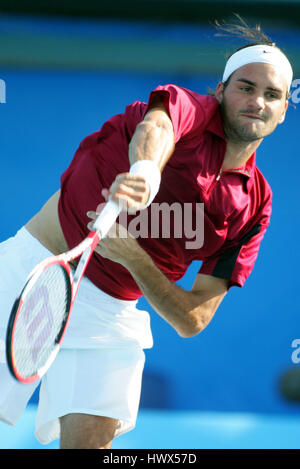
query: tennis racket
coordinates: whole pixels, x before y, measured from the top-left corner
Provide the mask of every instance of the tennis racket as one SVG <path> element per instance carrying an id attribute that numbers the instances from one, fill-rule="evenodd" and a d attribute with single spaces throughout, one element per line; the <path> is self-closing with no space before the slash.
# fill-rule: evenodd
<path id="1" fill-rule="evenodd" d="M 95 221 L 93 229 L 83 241 L 71 250 L 56 256 L 52 256 L 44 260 L 29 274 L 24 287 L 13 305 L 7 328 L 6 341 L 6 353 L 8 366 L 11 373 L 18 381 L 29 384 L 38 380 L 44 375 L 53 362 L 60 348 L 69 320 L 71 311 L 78 291 L 79 285 L 92 254 L 100 239 L 104 238 L 122 210 L 115 201 L 108 201 Z M 79 257 L 81 256 L 73 276 L 69 262 Z"/>

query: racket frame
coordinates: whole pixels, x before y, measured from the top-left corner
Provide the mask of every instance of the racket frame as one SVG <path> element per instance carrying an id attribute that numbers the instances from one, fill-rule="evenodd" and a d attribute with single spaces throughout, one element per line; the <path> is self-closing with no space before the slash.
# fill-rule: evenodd
<path id="1" fill-rule="evenodd" d="M 66 331 L 70 316 L 72 305 L 72 292 L 73 288 L 72 281 L 72 272 L 70 266 L 62 259 L 57 259 L 61 256 L 53 256 L 55 257 L 50 257 L 41 262 L 29 275 L 25 284 L 18 298 L 15 300 L 9 320 L 7 328 L 6 341 L 6 357 L 9 368 L 14 377 L 19 381 L 26 384 L 32 383 L 39 379 L 44 373 L 44 368 L 48 369 L 54 360 L 57 354 Z M 55 339 L 56 344 L 53 350 L 49 356 L 44 366 L 37 370 L 37 373 L 28 377 L 23 376 L 19 371 L 15 361 L 13 349 L 16 324 L 17 323 L 19 314 L 21 313 L 23 304 L 26 297 L 30 292 L 35 283 L 36 279 L 41 275 L 44 270 L 52 266 L 53 265 L 60 265 L 65 269 L 70 285 L 70 290 L 69 307 L 61 324 L 61 327 Z"/>
<path id="2" fill-rule="evenodd" d="M 12 376 L 22 383 L 29 384 L 38 380 L 44 375 L 51 365 L 55 358 L 59 350 L 65 334 L 69 321 L 71 313 L 81 280 L 84 274 L 89 261 L 100 239 L 104 238 L 121 211 L 121 206 L 112 200 L 107 202 L 103 209 L 95 221 L 93 229 L 83 241 L 72 249 L 64 253 L 46 258 L 34 268 L 27 278 L 26 282 L 19 296 L 15 301 L 12 309 L 8 323 L 6 337 L 6 355 L 8 366 Z M 44 365 L 40 367 L 34 375 L 24 377 L 18 370 L 14 358 L 13 350 L 15 327 L 16 322 L 20 314 L 22 314 L 22 307 L 24 299 L 34 285 L 36 280 L 46 268 L 52 265 L 61 265 L 65 270 L 70 283 L 70 302 L 69 307 L 55 340 L 56 344 L 46 361 Z M 69 262 L 80 256 L 81 257 L 73 275 Z"/>
<path id="3" fill-rule="evenodd" d="M 55 359 L 65 335 L 80 282 L 83 276 L 90 258 L 95 248 L 99 241 L 99 235 L 97 231 L 92 231 L 85 240 L 73 249 L 66 253 L 46 258 L 37 266 L 33 270 L 29 275 L 25 284 L 19 296 L 14 303 L 7 327 L 6 342 L 6 356 L 9 369 L 13 376 L 19 381 L 26 384 L 30 384 L 40 379 L 49 368 Z M 14 354 L 13 350 L 15 329 L 19 314 L 22 310 L 22 306 L 26 297 L 30 292 L 36 281 L 43 271 L 54 265 L 61 265 L 69 281 L 70 293 L 69 306 L 66 312 L 59 331 L 55 339 L 56 344 L 44 365 L 38 369 L 36 373 L 30 376 L 23 376 L 19 371 L 14 358 Z M 69 264 L 69 262 L 80 256 L 81 253 L 82 255 L 74 274 Z"/>

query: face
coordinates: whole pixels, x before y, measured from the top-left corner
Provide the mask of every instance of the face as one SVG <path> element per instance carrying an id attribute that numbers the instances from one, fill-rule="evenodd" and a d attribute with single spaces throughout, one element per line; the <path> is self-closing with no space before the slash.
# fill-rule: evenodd
<path id="1" fill-rule="evenodd" d="M 260 140 L 272 133 L 278 124 L 283 122 L 288 104 L 286 97 L 287 95 L 287 85 L 283 76 L 272 65 L 261 63 L 252 63 L 244 66 L 235 71 L 230 78 L 229 82 L 225 89 L 223 83 L 219 83 L 215 95 L 220 104 L 225 134 L 228 140 L 239 142 L 251 142 L 256 140 Z"/>

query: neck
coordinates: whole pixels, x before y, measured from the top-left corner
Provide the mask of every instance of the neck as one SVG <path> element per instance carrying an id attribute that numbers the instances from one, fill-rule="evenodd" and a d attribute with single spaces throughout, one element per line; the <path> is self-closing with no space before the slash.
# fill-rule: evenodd
<path id="1" fill-rule="evenodd" d="M 222 168 L 224 170 L 233 169 L 238 168 L 246 164 L 252 155 L 256 150 L 262 141 L 262 139 L 247 143 L 243 142 L 236 142 L 228 140 L 227 142 L 225 155 Z"/>

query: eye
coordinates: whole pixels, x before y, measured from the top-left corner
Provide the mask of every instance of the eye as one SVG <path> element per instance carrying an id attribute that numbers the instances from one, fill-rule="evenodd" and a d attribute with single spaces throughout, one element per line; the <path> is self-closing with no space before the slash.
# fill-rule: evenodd
<path id="1" fill-rule="evenodd" d="M 247 93 L 251 91 L 253 89 L 249 86 L 244 86 L 240 87 L 240 90 L 247 92 Z"/>
<path id="2" fill-rule="evenodd" d="M 276 93 L 270 92 L 268 92 L 264 95 L 267 97 L 273 99 L 279 99 L 279 97 Z"/>

